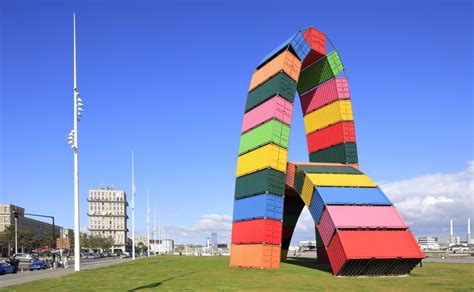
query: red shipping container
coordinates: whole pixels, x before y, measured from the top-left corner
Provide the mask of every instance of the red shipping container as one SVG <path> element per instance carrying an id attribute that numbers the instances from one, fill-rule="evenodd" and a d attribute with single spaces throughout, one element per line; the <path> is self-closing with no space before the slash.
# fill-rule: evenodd
<path id="1" fill-rule="evenodd" d="M 309 134 L 307 136 L 308 153 L 312 153 L 343 143 L 352 142 L 356 142 L 354 123 L 353 120 L 349 122 L 340 122 Z"/>
<path id="2" fill-rule="evenodd" d="M 301 70 L 313 63 L 321 58 L 326 55 L 326 38 L 325 34 L 321 32 L 316 29 L 311 27 L 304 32 L 303 35 L 309 45 L 311 50 L 303 62 Z"/>
<path id="3" fill-rule="evenodd" d="M 232 232 L 232 243 L 235 244 L 262 243 L 273 244 L 277 245 L 281 244 L 282 232 L 282 222 L 280 221 L 269 219 L 257 219 L 259 220 L 254 220 L 235 222 L 233 223 Z"/>
<path id="4" fill-rule="evenodd" d="M 350 95 L 347 78 L 343 77 L 338 77 L 332 79 L 325 83 L 304 94 L 300 98 L 302 108 L 303 116 L 313 111 L 337 100 L 344 99 L 349 99 Z"/>
<path id="5" fill-rule="evenodd" d="M 287 163 L 286 176 L 286 186 L 293 188 L 294 186 L 294 182 L 296 170 L 296 166 L 294 163 L 290 162 Z"/>
<path id="6" fill-rule="evenodd" d="M 318 226 L 318 230 L 326 248 L 330 243 L 330 241 L 336 229 L 355 229 L 359 228 L 376 229 L 380 228 L 387 229 L 405 229 L 407 228 L 406 224 L 399 214 L 394 206 L 333 206 L 327 205 L 322 215 Z"/>
<path id="7" fill-rule="evenodd" d="M 327 252 L 334 275 L 338 275 L 346 262 L 350 260 L 383 259 L 422 259 L 424 256 L 419 247 L 412 233 L 408 230 L 402 231 L 372 231 L 359 230 L 355 231 L 337 231 L 330 243 Z"/>

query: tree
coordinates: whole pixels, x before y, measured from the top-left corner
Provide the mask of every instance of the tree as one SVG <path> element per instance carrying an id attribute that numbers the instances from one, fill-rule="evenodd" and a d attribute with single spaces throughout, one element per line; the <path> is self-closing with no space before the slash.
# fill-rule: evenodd
<path id="1" fill-rule="evenodd" d="M 7 226 L 6 227 L 0 234 L 0 241 L 2 246 L 8 247 L 8 253 L 10 254 L 11 251 L 13 246 L 14 246 L 15 234 L 15 226 L 12 224 Z"/>
<path id="2" fill-rule="evenodd" d="M 34 236 L 31 232 L 27 231 L 22 231 L 24 232 L 19 232 L 18 237 L 18 243 L 21 247 L 22 252 L 24 252 L 25 249 L 32 249 L 35 242 L 35 240 Z"/>
<path id="3" fill-rule="evenodd" d="M 75 245 L 74 238 L 74 231 L 70 229 L 69 228 L 67 235 L 66 235 L 69 240 L 70 246 L 70 247 L 73 251 L 74 247 L 74 243 Z"/>
<path id="4" fill-rule="evenodd" d="M 147 245 L 144 245 L 146 244 L 140 241 L 137 245 L 136 248 L 140 253 L 142 253 L 146 252 L 148 248 Z"/>
<path id="5" fill-rule="evenodd" d="M 110 237 L 105 237 L 100 239 L 101 248 L 104 250 L 110 250 L 114 243 L 114 238 L 113 240 L 112 236 L 108 236 Z"/>

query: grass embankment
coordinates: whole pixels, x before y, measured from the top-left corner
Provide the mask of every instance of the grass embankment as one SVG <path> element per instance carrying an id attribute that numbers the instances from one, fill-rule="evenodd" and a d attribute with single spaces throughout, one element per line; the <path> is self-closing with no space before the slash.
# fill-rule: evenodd
<path id="1" fill-rule="evenodd" d="M 180 290 L 186 289 L 197 290 L 230 289 L 243 290 L 294 290 L 298 289 L 321 290 L 363 290 L 367 291 L 382 290 L 416 291 L 453 290 L 474 290 L 474 264 L 467 264 L 425 263 L 422 268 L 417 267 L 410 276 L 405 277 L 351 278 L 334 277 L 331 273 L 319 269 L 315 269 L 312 261 L 304 260 L 291 260 L 282 264 L 280 270 L 232 269 L 228 267 L 229 257 L 194 257 L 158 256 L 147 259 L 139 260 L 92 270 L 88 270 L 57 278 L 33 282 L 4 288 L 11 291 L 133 291 L 161 288 L 163 289 Z"/>

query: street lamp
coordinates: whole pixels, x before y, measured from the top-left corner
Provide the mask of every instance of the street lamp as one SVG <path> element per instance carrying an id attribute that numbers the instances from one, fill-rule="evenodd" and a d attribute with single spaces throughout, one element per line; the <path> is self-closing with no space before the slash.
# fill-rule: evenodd
<path id="1" fill-rule="evenodd" d="M 84 109 L 83 101 L 77 88 L 77 76 L 76 53 L 76 33 L 75 14 L 73 14 L 73 27 L 74 49 L 74 86 L 73 91 L 74 105 L 73 130 L 71 130 L 67 138 L 68 143 L 73 150 L 74 154 L 74 234 L 75 232 L 74 240 L 74 271 L 80 271 L 80 232 L 79 209 L 79 178 L 78 155 L 78 122 L 81 120 Z"/>

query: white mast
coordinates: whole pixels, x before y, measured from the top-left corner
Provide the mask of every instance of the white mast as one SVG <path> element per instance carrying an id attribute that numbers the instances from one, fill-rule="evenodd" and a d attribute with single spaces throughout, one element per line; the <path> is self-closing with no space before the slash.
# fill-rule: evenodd
<path id="1" fill-rule="evenodd" d="M 147 189 L 147 216 L 146 220 L 147 228 L 147 255 L 149 258 L 150 254 L 150 220 L 150 216 L 149 199 L 149 189 Z"/>
<path id="2" fill-rule="evenodd" d="M 157 247 L 157 243 L 156 239 L 157 235 L 156 232 L 157 232 L 156 228 L 157 220 L 157 213 L 156 204 L 155 202 L 154 209 L 154 226 L 153 230 L 154 230 L 153 234 L 153 238 L 155 246 L 155 248 Z M 157 251 L 158 250 L 155 250 L 155 254 Z"/>
<path id="3" fill-rule="evenodd" d="M 74 86 L 73 90 L 74 96 L 74 131 L 73 135 L 74 143 L 73 141 L 74 159 L 74 235 L 75 233 L 74 240 L 75 247 L 74 250 L 74 271 L 80 271 L 80 227 L 79 204 L 79 178 L 78 155 L 78 102 L 79 94 L 77 88 L 77 80 L 76 53 L 76 29 L 75 12 L 73 15 L 73 24 L 74 54 Z"/>
<path id="4" fill-rule="evenodd" d="M 132 149 L 132 207 L 131 205 L 132 211 L 132 259 L 135 260 L 135 191 L 136 191 L 135 187 L 134 168 L 134 153 Z"/>

